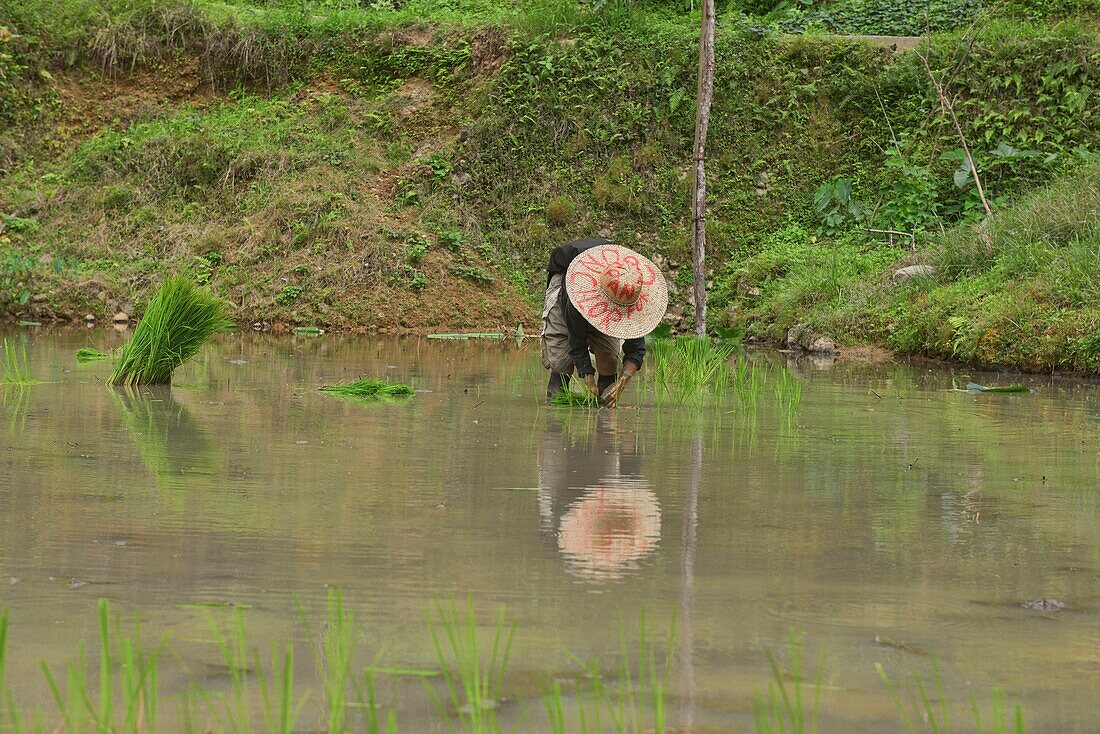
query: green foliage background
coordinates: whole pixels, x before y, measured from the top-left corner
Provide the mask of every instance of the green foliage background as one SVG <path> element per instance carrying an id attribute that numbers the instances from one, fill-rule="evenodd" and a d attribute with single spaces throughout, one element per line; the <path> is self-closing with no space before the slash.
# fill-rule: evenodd
<path id="1" fill-rule="evenodd" d="M 0 44 L 0 118 L 10 123 L 0 138 L 0 212 L 35 224 L 19 232 L 7 228 L 0 297 L 13 310 L 40 290 L 55 311 L 71 314 L 103 308 L 73 284 L 91 277 L 118 294 L 142 286 L 147 272 L 185 269 L 235 303 L 240 321 L 266 316 L 336 324 L 372 320 L 356 303 L 372 293 L 431 295 L 426 255 L 438 252 L 447 272 L 485 289 L 511 288 L 535 304 L 547 250 L 565 239 L 601 232 L 658 258 L 674 283 L 674 317 L 691 315 L 684 302 L 690 281 L 688 214 L 698 18 L 682 3 L 575 3 L 547 0 L 508 6 L 486 0 L 273 3 L 124 0 L 0 0 L 0 25 L 12 31 Z M 893 266 L 921 257 L 868 234 L 867 228 L 911 231 L 922 253 L 955 226 L 971 227 L 979 211 L 973 175 L 965 168 L 956 131 L 939 104 L 924 63 L 945 86 L 995 208 L 1009 208 L 1030 190 L 1076 175 L 1100 146 L 1096 96 L 1100 51 L 1091 2 L 1070 0 L 984 6 L 971 0 L 855 0 L 780 4 L 753 0 L 723 7 L 717 42 L 718 76 L 708 156 L 713 327 L 744 327 L 749 335 L 778 340 L 789 326 L 806 321 L 830 326 L 842 342 L 871 339 L 903 349 L 1037 368 L 1094 369 L 1095 358 L 1048 350 L 1035 359 L 1001 351 L 947 349 L 932 337 L 895 338 L 866 318 L 874 287 Z M 54 76 L 89 78 L 177 68 L 191 63 L 217 96 L 200 107 L 169 106 L 74 142 L 50 134 L 63 109 Z M 934 31 L 916 50 L 896 54 L 891 48 L 818 32 L 897 34 Z M 400 107 L 412 84 L 430 90 L 430 111 L 409 116 Z M 354 279 L 317 265 L 354 259 L 362 263 Z M 361 183 L 383 180 L 393 193 L 379 204 Z"/>

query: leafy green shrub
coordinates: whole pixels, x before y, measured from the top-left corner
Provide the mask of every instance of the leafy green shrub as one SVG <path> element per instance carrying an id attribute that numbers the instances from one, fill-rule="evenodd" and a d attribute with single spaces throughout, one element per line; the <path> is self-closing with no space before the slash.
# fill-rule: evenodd
<path id="1" fill-rule="evenodd" d="M 443 182 L 450 178 L 453 171 L 453 165 L 445 158 L 439 154 L 434 154 L 423 161 L 430 169 L 432 179 L 438 182 Z"/>
<path id="2" fill-rule="evenodd" d="M 871 221 L 876 228 L 915 232 L 933 228 L 939 219 L 938 190 L 931 167 L 914 164 L 901 155 L 896 147 L 887 152 L 885 167 L 889 181 L 884 190 L 882 204 Z"/>
<path id="3" fill-rule="evenodd" d="M 1094 0 L 1001 0 L 997 8 L 999 12 L 1007 16 L 1033 21 L 1056 20 L 1074 18 L 1081 16 L 1094 17 L 1100 16 L 1100 8 Z"/>
<path id="4" fill-rule="evenodd" d="M 494 277 L 482 268 L 476 266 L 456 264 L 448 266 L 448 270 L 458 276 L 470 280 L 472 280 L 482 285 L 487 285 L 494 282 Z"/>
<path id="5" fill-rule="evenodd" d="M 847 177 L 836 177 L 820 185 L 814 194 L 814 207 L 824 221 L 819 231 L 823 234 L 834 234 L 852 223 L 863 221 L 866 215 L 864 203 L 853 197 L 853 182 Z"/>
<path id="6" fill-rule="evenodd" d="M 193 261 L 192 271 L 192 275 L 195 281 L 200 285 L 208 285 L 213 275 L 213 267 L 209 260 L 201 256 L 196 256 Z"/>
<path id="7" fill-rule="evenodd" d="M 275 297 L 275 303 L 283 307 L 296 301 L 303 292 L 303 288 L 295 285 L 286 285 Z"/>
<path id="8" fill-rule="evenodd" d="M 849 0 L 826 4 L 816 4 L 803 10 L 794 12 L 790 17 L 780 21 L 777 25 L 782 32 L 797 33 L 815 29 L 822 29 L 833 33 L 912 36 L 917 36 L 932 32 L 951 30 L 965 27 L 974 20 L 983 9 L 982 0 Z"/>
<path id="9" fill-rule="evenodd" d="M 408 262 L 414 265 L 419 263 L 427 252 L 429 248 L 429 243 L 425 238 L 417 236 L 412 236 L 407 241 L 408 246 L 407 255 Z"/>
<path id="10" fill-rule="evenodd" d="M 30 299 L 31 295 L 30 280 L 38 266 L 37 259 L 13 249 L 7 249 L 0 258 L 0 303 L 8 303 L 20 306 L 25 305 Z"/>
<path id="11" fill-rule="evenodd" d="M 456 253 L 460 251 L 462 246 L 466 239 L 465 235 L 462 231 L 452 230 L 438 233 L 439 242 L 452 252 Z"/>
<path id="12" fill-rule="evenodd" d="M 33 232 L 39 229 L 40 225 L 36 220 L 28 218 L 24 218 L 13 215 L 8 215 L 0 219 L 0 233 L 8 232 L 20 234 Z"/>

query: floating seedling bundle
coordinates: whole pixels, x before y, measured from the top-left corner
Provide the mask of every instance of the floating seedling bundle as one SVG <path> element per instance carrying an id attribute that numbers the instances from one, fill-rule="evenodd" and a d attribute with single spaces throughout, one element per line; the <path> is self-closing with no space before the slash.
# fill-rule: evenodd
<path id="1" fill-rule="evenodd" d="M 407 385 L 398 383 L 390 383 L 382 380 L 360 379 L 346 384 L 321 387 L 321 391 L 339 395 L 363 398 L 372 398 L 410 396 L 414 394 L 413 388 Z"/>
<path id="2" fill-rule="evenodd" d="M 190 359 L 219 332 L 231 327 L 233 323 L 227 318 L 225 303 L 183 276 L 174 276 L 167 279 L 149 304 L 130 341 L 122 348 L 118 362 L 109 380 L 110 384 L 123 385 L 168 384 L 174 370 Z"/>
<path id="3" fill-rule="evenodd" d="M 75 355 L 77 362 L 81 364 L 105 360 L 110 358 L 110 354 L 91 348 L 81 348 L 77 350 Z"/>

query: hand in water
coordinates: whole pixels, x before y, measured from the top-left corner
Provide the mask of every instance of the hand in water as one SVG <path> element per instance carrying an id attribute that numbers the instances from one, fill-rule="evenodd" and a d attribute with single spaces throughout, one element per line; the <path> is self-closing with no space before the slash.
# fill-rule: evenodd
<path id="1" fill-rule="evenodd" d="M 600 399 L 600 394 L 597 386 L 595 374 L 585 376 L 585 383 L 590 394 L 596 399 Z"/>
<path id="2" fill-rule="evenodd" d="M 605 407 L 613 408 L 617 406 L 618 401 L 637 368 L 632 362 L 625 362 L 623 371 L 615 382 L 606 389 L 600 399 L 600 404 Z"/>

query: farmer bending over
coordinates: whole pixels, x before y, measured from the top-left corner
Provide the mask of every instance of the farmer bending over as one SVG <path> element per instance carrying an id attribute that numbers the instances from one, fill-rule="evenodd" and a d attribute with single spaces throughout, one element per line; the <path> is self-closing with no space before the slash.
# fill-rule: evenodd
<path id="1" fill-rule="evenodd" d="M 644 337 L 661 321 L 667 306 L 667 285 L 658 268 L 644 256 L 604 239 L 588 239 L 570 242 L 557 247 L 551 255 L 547 271 L 547 288 L 543 313 L 542 356 L 544 366 L 551 371 L 547 394 L 549 399 L 564 389 L 574 369 L 584 379 L 590 393 L 606 406 L 614 407 L 633 374 L 640 369 L 646 351 Z M 617 375 L 619 353 L 623 355 L 623 373 Z M 596 369 L 592 365 L 589 350 L 595 355 Z"/>

